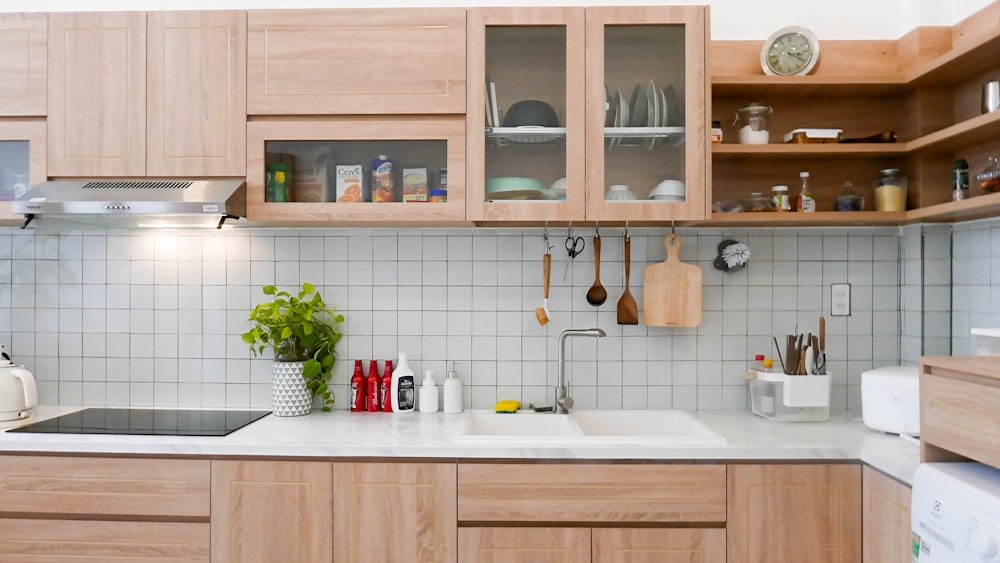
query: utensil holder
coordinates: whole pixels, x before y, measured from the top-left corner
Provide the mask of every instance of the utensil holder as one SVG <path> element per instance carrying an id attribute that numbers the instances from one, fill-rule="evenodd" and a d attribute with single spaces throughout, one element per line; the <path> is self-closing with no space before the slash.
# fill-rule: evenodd
<path id="1" fill-rule="evenodd" d="M 751 409 L 754 414 L 770 420 L 785 422 L 815 422 L 828 420 L 831 385 L 831 375 L 788 375 L 781 373 L 755 371 L 756 377 L 748 382 L 751 396 Z"/>

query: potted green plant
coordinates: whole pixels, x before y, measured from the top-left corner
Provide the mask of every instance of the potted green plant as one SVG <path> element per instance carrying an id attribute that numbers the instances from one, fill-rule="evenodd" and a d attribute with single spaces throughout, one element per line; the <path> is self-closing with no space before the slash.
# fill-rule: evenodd
<path id="1" fill-rule="evenodd" d="M 273 297 L 271 301 L 259 304 L 251 312 L 249 318 L 253 327 L 241 336 L 256 357 L 269 348 L 274 354 L 272 390 L 273 413 L 277 416 L 296 416 L 309 414 L 314 397 L 321 397 L 323 411 L 330 411 L 335 399 L 329 385 L 335 360 L 335 345 L 343 335 L 337 330 L 344 317 L 336 312 L 336 308 L 327 304 L 312 284 L 304 283 L 297 296 L 270 286 L 263 286 L 263 294 Z"/>

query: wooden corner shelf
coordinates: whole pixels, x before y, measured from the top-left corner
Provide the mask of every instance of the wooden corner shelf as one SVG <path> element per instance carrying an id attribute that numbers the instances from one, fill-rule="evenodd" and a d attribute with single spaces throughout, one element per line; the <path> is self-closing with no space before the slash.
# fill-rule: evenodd
<path id="1" fill-rule="evenodd" d="M 1000 58 L 1000 28 L 994 26 L 990 31 L 977 39 L 941 55 L 914 69 L 906 75 L 906 83 L 912 87 L 949 86 L 994 68 Z"/>
<path id="2" fill-rule="evenodd" d="M 720 161 L 751 158 L 756 159 L 760 158 L 767 159 L 793 158 L 801 156 L 807 156 L 813 159 L 836 158 L 841 158 L 849 156 L 866 157 L 879 157 L 904 155 L 909 147 L 904 143 L 887 143 L 883 144 L 867 143 L 785 144 L 747 145 L 722 143 L 712 145 L 712 159 Z"/>
<path id="3" fill-rule="evenodd" d="M 743 227 L 778 226 L 896 226 L 906 222 L 907 218 L 907 212 L 880 212 L 874 211 L 840 212 L 831 211 L 829 212 L 801 213 L 794 212 L 732 213 L 713 213 L 710 221 L 692 224 L 694 226 Z"/>
<path id="4" fill-rule="evenodd" d="M 992 193 L 966 199 L 961 201 L 943 203 L 907 211 L 906 223 L 933 222 L 949 222 L 969 220 L 1000 215 L 1000 193 Z"/>
<path id="5" fill-rule="evenodd" d="M 992 141 L 1000 137 L 1000 111 L 976 116 L 906 143 L 906 149 L 908 153 L 921 152 L 940 152 L 947 153 L 952 152 L 956 149 L 969 146 L 976 143 Z"/>

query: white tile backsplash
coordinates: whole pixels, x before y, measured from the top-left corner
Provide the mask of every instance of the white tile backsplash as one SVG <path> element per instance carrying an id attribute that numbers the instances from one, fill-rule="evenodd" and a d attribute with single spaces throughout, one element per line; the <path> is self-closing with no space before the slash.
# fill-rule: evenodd
<path id="1" fill-rule="evenodd" d="M 448 360 L 456 360 L 466 387 L 466 406 L 489 409 L 498 398 L 551 403 L 560 330 L 571 327 L 602 326 L 610 336 L 595 342 L 570 341 L 567 368 L 577 405 L 583 408 L 747 409 L 744 369 L 755 353 L 774 356 L 771 334 L 817 331 L 817 317 L 829 308 L 829 283 L 851 282 L 854 314 L 846 319 L 827 316 L 830 365 L 840 370 L 835 405 L 856 410 L 861 369 L 898 360 L 925 336 L 940 346 L 942 328 L 921 322 L 925 310 L 942 314 L 951 278 L 966 284 L 971 263 L 956 261 L 949 275 L 920 273 L 920 257 L 946 261 L 939 238 L 930 245 L 909 242 L 918 266 L 910 266 L 906 248 L 900 277 L 900 230 L 836 229 L 804 233 L 779 228 L 728 232 L 683 230 L 682 259 L 699 265 L 703 272 L 703 322 L 696 330 L 617 325 L 615 308 L 623 289 L 621 229 L 602 229 L 602 281 L 610 294 L 606 303 L 595 309 L 584 298 L 593 280 L 593 229 L 574 229 L 587 242 L 584 252 L 571 262 L 562 247 L 565 232 L 550 232 L 553 261 L 549 325 L 539 326 L 533 310 L 542 304 L 541 230 L 285 230 L 249 229 L 207 233 L 147 231 L 51 235 L 11 230 L 0 234 L 0 298 L 0 340 L 37 375 L 42 403 L 149 406 L 269 406 L 270 359 L 253 357 L 239 335 L 248 328 L 248 310 L 264 299 L 259 287 L 273 283 L 292 291 L 304 280 L 314 284 L 346 316 L 333 383 L 343 409 L 354 358 L 390 358 L 407 351 L 416 370 L 433 369 L 442 380 Z M 632 230 L 633 261 L 631 290 L 642 309 L 642 268 L 665 258 L 664 230 Z M 711 266 L 724 237 L 750 243 L 752 257 L 746 270 L 724 274 Z M 999 247 L 1000 228 L 984 227 L 981 234 L 959 231 L 955 240 L 969 240 L 969 259 Z M 986 308 L 972 306 L 970 291 L 963 314 L 945 323 L 951 329 L 993 314 L 987 285 Z M 900 281 L 916 290 L 913 315 L 900 307 Z M 902 229 L 904 247 L 912 230 Z"/>

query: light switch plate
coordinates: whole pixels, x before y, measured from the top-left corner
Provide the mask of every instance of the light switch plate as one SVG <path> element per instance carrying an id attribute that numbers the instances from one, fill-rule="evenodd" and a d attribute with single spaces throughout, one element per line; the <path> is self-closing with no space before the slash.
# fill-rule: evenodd
<path id="1" fill-rule="evenodd" d="M 831 284 L 831 316 L 850 316 L 851 312 L 851 299 L 850 301 L 851 285 L 847 283 Z"/>

